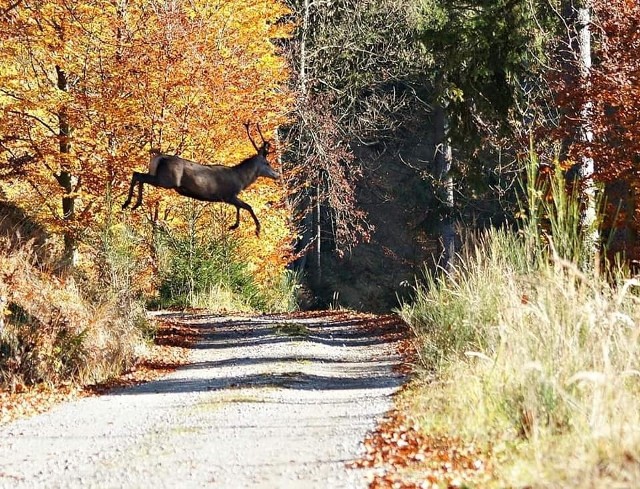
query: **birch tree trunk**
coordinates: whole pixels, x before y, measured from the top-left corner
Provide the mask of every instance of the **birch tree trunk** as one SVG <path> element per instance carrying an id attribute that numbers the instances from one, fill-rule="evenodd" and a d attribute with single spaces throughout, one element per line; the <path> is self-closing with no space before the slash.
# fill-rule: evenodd
<path id="1" fill-rule="evenodd" d="M 442 247 L 440 266 L 447 271 L 452 271 L 454 263 L 455 250 L 454 207 L 453 179 L 451 175 L 452 153 L 449 132 L 449 125 L 446 105 L 437 104 L 434 108 L 434 126 L 436 146 L 434 161 L 435 176 L 439 184 L 437 192 L 441 207 L 441 223 L 440 236 Z"/>
<path id="2" fill-rule="evenodd" d="M 583 207 L 581 219 L 581 225 L 583 234 L 584 258 L 584 265 L 589 269 L 595 262 L 598 252 L 600 238 L 596 220 L 596 190 L 593 177 L 595 166 L 594 159 L 583 154 L 580 164 L 580 175 L 582 187 L 582 201 Z M 578 8 L 576 22 L 578 36 L 579 72 L 581 82 L 586 89 L 588 87 L 591 68 L 591 34 L 590 30 L 591 18 L 591 0 L 584 0 L 583 4 Z M 587 101 L 581 108 L 581 118 L 580 139 L 587 144 L 593 142 L 592 116 L 593 101 Z"/>

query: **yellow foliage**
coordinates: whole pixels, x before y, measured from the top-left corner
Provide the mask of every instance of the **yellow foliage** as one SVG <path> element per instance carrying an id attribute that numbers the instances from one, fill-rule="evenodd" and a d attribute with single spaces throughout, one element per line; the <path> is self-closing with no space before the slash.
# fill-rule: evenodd
<path id="1" fill-rule="evenodd" d="M 0 19 L 0 139 L 0 177 L 9 197 L 52 230 L 80 237 L 95 226 L 103 226 L 115 208 L 124 200 L 132 171 L 146 171 L 151 148 L 204 163 L 234 164 L 255 153 L 242 127 L 245 121 L 259 122 L 266 137 L 285 120 L 293 99 L 286 88 L 288 69 L 271 39 L 288 36 L 290 27 L 278 21 L 289 12 L 280 0 L 262 0 L 258 2 L 194 0 L 187 1 L 131 0 L 125 3 L 90 1 L 75 3 L 62 0 L 43 0 L 32 5 L 18 4 Z M 260 242 L 253 235 L 253 226 L 244 220 L 237 232 L 244 254 L 262 283 L 268 284 L 272 277 L 278 276 L 290 255 L 288 247 L 290 239 L 284 189 L 278 185 L 258 183 L 245 195 L 264 225 Z M 156 222 L 168 213 L 171 226 L 171 210 L 179 201 L 167 191 L 146 191 L 148 199 L 138 214 L 122 214 L 120 219 L 137 226 L 145 225 L 145 216 Z M 75 202 L 74 213 L 63 216 L 62 198 Z M 59 182 L 62 172 L 72 176 L 68 186 Z M 69 136 L 65 137 L 65 123 L 69 125 Z"/>

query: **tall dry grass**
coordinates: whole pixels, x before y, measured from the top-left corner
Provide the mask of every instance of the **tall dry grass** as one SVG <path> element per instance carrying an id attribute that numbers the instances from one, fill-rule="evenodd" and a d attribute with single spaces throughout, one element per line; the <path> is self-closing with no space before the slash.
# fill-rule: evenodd
<path id="1" fill-rule="evenodd" d="M 116 297 L 105 296 L 102 300 L 89 300 L 82 292 L 73 278 L 53 274 L 42 265 L 36 265 L 31 247 L 27 244 L 17 247 L 0 241 L 0 295 L 3 299 L 0 312 L 3 318 L 3 327 L 0 333 L 0 387 L 14 389 L 19 386 L 40 383 L 55 384 L 65 382 L 89 384 L 104 380 L 130 367 L 144 346 L 145 321 L 142 308 L 123 310 Z"/>
<path id="2" fill-rule="evenodd" d="M 607 279 L 583 255 L 578 203 L 566 193 L 561 173 L 557 175 L 549 192 L 534 185 L 527 187 L 527 219 L 518 232 L 494 229 L 466 244 L 456 272 L 441 276 L 428 275 L 426 284 L 418 286 L 415 303 L 402 307 L 402 315 L 413 328 L 422 345 L 423 387 L 413 391 L 409 401 L 427 429 L 462 434 L 490 447 L 495 457 L 496 487 L 640 487 L 640 366 L 639 351 L 640 319 L 639 281 L 620 270 L 608 270 Z M 528 181 L 539 181 L 533 170 Z"/>

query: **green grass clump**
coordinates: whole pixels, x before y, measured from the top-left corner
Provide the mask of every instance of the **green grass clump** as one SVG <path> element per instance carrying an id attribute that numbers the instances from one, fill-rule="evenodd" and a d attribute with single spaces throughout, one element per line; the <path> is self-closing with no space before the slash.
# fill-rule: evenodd
<path id="1" fill-rule="evenodd" d="M 409 401 L 427 429 L 459 434 L 491 445 L 495 458 L 496 487 L 640 487 L 640 366 L 638 342 L 640 334 L 640 305 L 637 293 L 640 282 L 620 271 L 609 270 L 606 279 L 585 253 L 580 224 L 579 206 L 571 195 L 566 197 L 562 175 L 558 171 L 549 193 L 533 186 L 528 187 L 528 216 L 519 232 L 496 228 L 467 243 L 455 272 L 443 275 L 428 274 L 426 283 L 418 286 L 415 302 L 402 308 L 401 313 L 420 339 L 423 378 L 435 379 L 412 393 Z M 530 174 L 530 182 L 538 181 L 535 174 Z"/>
<path id="2" fill-rule="evenodd" d="M 301 337 L 303 338 L 309 336 L 309 330 L 307 326 L 301 323 L 281 323 L 273 326 L 275 334 L 278 336 Z"/>

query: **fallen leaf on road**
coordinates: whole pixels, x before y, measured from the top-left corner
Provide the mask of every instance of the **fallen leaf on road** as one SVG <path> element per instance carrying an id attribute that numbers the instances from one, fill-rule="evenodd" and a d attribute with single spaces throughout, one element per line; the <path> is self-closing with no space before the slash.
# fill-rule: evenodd
<path id="1" fill-rule="evenodd" d="M 442 435 L 430 436 L 421 432 L 417 423 L 409 419 L 398 411 L 392 411 L 381 422 L 374 433 L 370 434 L 364 441 L 365 453 L 361 458 L 351 463 L 352 468 L 380 468 L 384 471 L 375 475 L 370 485 L 370 489 L 422 489 L 457 488 L 466 485 L 477 485 L 490 479 L 491 471 L 488 454 L 479 448 L 456 437 L 450 437 Z"/>

